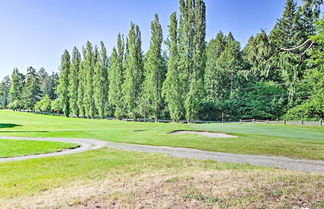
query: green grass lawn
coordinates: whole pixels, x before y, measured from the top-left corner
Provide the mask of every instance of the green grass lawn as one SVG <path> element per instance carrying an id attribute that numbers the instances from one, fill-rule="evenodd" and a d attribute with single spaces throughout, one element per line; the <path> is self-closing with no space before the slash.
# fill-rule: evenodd
<path id="1" fill-rule="evenodd" d="M 212 170 L 224 170 L 229 169 L 245 171 L 254 170 L 274 170 L 247 165 L 234 164 L 211 161 L 186 160 L 167 157 L 160 154 L 156 154 L 137 152 L 120 151 L 108 148 L 99 150 L 75 154 L 22 161 L 6 163 L 0 163 L 0 198 L 9 198 L 20 195 L 33 195 L 38 192 L 47 190 L 54 186 L 57 187 L 65 185 L 71 182 L 79 180 L 83 182 L 88 182 L 94 180 L 100 180 L 108 177 L 112 178 L 121 175 L 128 175 L 133 176 L 139 174 L 143 174 L 155 170 L 162 170 L 167 173 L 171 170 L 191 169 Z"/>
<path id="2" fill-rule="evenodd" d="M 54 137 L 79 137 L 92 138 L 120 142 L 163 146 L 186 147 L 212 151 L 247 154 L 286 156 L 294 158 L 299 158 L 320 160 L 324 160 L 324 127 L 316 126 L 271 125 L 245 124 L 192 124 L 152 123 L 130 122 L 111 120 L 93 120 L 59 117 L 61 116 L 48 116 L 17 112 L 7 111 L 0 111 L 0 136 Z M 169 133 L 176 130 L 201 130 L 227 133 L 240 136 L 236 138 L 209 138 L 202 136 L 188 134 L 184 135 L 170 135 Z"/>
<path id="3" fill-rule="evenodd" d="M 72 148 L 78 146 L 78 145 L 70 143 L 51 142 L 43 141 L 34 141 L 22 140 L 24 141 L 18 140 L 12 140 L 0 139 L 0 158 L 8 157 L 12 157 L 28 155 L 37 154 L 48 153 L 60 151 L 65 149 Z"/>
<path id="4" fill-rule="evenodd" d="M 221 208 L 229 207 L 236 208 L 243 203 L 247 206 L 258 203 L 261 209 L 275 201 L 278 206 L 282 203 L 281 195 L 288 197 L 286 205 L 291 205 L 290 201 L 295 201 L 295 196 L 305 201 L 312 197 L 312 206 L 317 207 L 321 202 L 321 197 L 314 194 L 322 189 L 323 176 L 254 166 L 244 164 L 239 164 L 172 158 L 161 154 L 124 151 L 113 149 L 105 148 L 103 149 L 68 155 L 4 163 L 0 163 L 0 208 L 20 208 L 19 204 L 37 205 L 67 196 L 68 205 L 73 205 L 76 209 L 83 201 L 92 209 L 91 200 L 99 196 L 97 202 L 102 202 L 107 198 L 128 205 L 134 199 L 144 200 L 148 194 L 153 193 L 156 200 L 160 201 L 162 191 L 171 197 L 178 196 L 179 201 L 189 202 L 193 199 L 206 208 L 209 200 L 219 200 L 218 196 L 210 192 L 219 190 L 222 195 L 227 193 L 228 197 L 222 197 L 218 203 Z M 226 152 L 271 155 L 282 155 L 296 158 L 323 159 L 324 135 L 324 127 L 240 124 L 190 124 L 140 123 L 104 120 L 91 120 L 39 115 L 8 111 L 0 111 L 0 136 L 15 136 L 38 137 L 80 137 L 132 143 L 186 147 L 208 150 Z M 202 130 L 228 133 L 240 136 L 236 138 L 217 139 L 194 135 L 170 135 L 169 133 L 176 130 Z M 82 199 L 72 199 L 74 191 L 81 191 L 88 188 L 96 190 L 100 189 L 109 192 L 96 194 L 90 193 Z M 60 207 L 59 203 L 67 204 L 59 199 L 56 204 L 44 208 Z M 12 141 L 18 149 L 19 143 L 30 143 L 27 141 Z M 276 194 L 279 199 L 273 199 Z"/>

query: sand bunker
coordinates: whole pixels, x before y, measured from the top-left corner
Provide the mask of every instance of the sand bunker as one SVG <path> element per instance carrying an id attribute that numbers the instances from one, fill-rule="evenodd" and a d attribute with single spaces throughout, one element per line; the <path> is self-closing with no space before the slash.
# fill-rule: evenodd
<path id="1" fill-rule="evenodd" d="M 212 138 L 233 138 L 238 136 L 236 136 L 220 133 L 210 132 L 194 131 L 176 131 L 171 133 L 172 134 L 193 134 L 200 135 Z"/>

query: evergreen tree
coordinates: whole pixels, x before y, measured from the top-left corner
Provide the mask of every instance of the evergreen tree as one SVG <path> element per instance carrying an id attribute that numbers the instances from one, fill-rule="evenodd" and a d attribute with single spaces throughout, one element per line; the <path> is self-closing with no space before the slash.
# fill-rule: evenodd
<path id="1" fill-rule="evenodd" d="M 10 78 L 11 77 L 7 76 L 6 77 L 5 76 L 0 84 L 0 108 L 6 108 L 8 105 L 9 101 L 9 97 L 10 83 L 11 83 Z"/>
<path id="2" fill-rule="evenodd" d="M 79 81 L 80 71 L 81 55 L 77 48 L 75 47 L 74 46 L 73 50 L 71 68 L 70 66 L 69 81 L 68 91 L 69 93 L 69 100 L 71 112 L 75 114 L 77 118 L 80 114 L 78 103 L 78 95 Z"/>
<path id="3" fill-rule="evenodd" d="M 52 73 L 49 77 L 49 81 L 47 86 L 45 90 L 44 91 L 45 95 L 48 95 L 49 96 L 51 100 L 53 100 L 57 98 L 57 90 L 56 90 L 58 85 L 59 77 L 58 73 L 52 72 Z"/>
<path id="4" fill-rule="evenodd" d="M 35 68 L 31 67 L 30 67 L 27 69 L 26 80 L 23 92 L 23 98 L 24 108 L 30 110 L 34 111 L 34 106 L 38 100 L 39 101 L 41 99 L 39 78 Z"/>
<path id="5" fill-rule="evenodd" d="M 289 110 L 284 117 L 291 120 L 310 119 L 314 119 L 318 120 L 324 118 L 324 17 L 318 22 L 317 31 L 317 35 L 311 36 L 311 40 L 314 42 L 314 46 L 308 53 L 311 57 L 307 60 L 310 68 L 307 72 L 300 85 L 303 90 L 303 102 L 299 105 Z M 311 92 L 311 95 L 308 94 Z"/>
<path id="6" fill-rule="evenodd" d="M 85 115 L 89 118 L 93 118 L 95 115 L 95 111 L 94 92 L 94 86 L 93 82 L 94 72 L 94 64 L 97 58 L 97 54 L 94 50 L 92 44 L 88 41 L 86 45 L 86 53 L 84 58 L 84 62 L 82 66 L 83 67 L 85 79 L 84 84 L 84 99 Z"/>
<path id="7" fill-rule="evenodd" d="M 178 66 L 178 59 L 179 61 L 178 52 L 178 23 L 176 13 L 173 13 L 170 18 L 169 35 L 168 39 L 169 54 L 169 58 L 166 78 L 163 84 L 163 89 L 162 93 L 168 105 L 168 111 L 169 109 L 171 119 L 175 122 L 179 122 L 182 116 L 183 111 L 182 94 L 183 90 L 180 81 L 180 69 Z"/>
<path id="8" fill-rule="evenodd" d="M 302 8 L 298 8 L 296 3 L 292 0 L 287 0 L 284 12 L 282 18 L 278 19 L 276 24 L 270 35 L 270 40 L 273 45 L 274 49 L 274 55 L 270 64 L 277 67 L 278 70 L 281 74 L 282 79 L 285 83 L 288 90 L 288 98 L 289 106 L 291 107 L 297 104 L 301 101 L 297 94 L 298 89 L 298 85 L 303 77 L 306 67 L 304 60 L 308 58 L 303 52 L 308 46 L 305 41 L 307 40 L 309 35 L 313 33 L 308 25 L 310 24 L 311 20 L 305 16 Z M 304 45 L 303 46 L 295 48 L 300 45 Z"/>
<path id="9" fill-rule="evenodd" d="M 41 98 L 45 96 L 47 92 L 46 92 L 48 88 L 49 82 L 49 76 L 45 69 L 44 68 L 40 68 L 37 73 L 38 75 L 40 86 L 40 96 Z"/>
<path id="10" fill-rule="evenodd" d="M 145 78 L 143 90 L 143 103 L 141 106 L 148 107 L 149 116 L 153 116 L 156 122 L 161 114 L 162 104 L 163 104 L 162 97 L 162 88 L 163 82 L 165 78 L 165 68 L 163 59 L 162 54 L 162 44 L 163 38 L 162 31 L 162 27 L 159 21 L 159 18 L 157 14 L 155 14 L 155 20 L 151 24 L 151 42 L 149 50 L 146 56 L 144 67 L 145 73 Z"/>
<path id="11" fill-rule="evenodd" d="M 132 23 L 131 26 L 128 37 L 128 52 L 125 59 L 126 64 L 125 69 L 125 81 L 123 85 L 123 91 L 124 99 L 126 110 L 128 114 L 128 117 L 132 118 L 134 121 L 137 119 L 139 111 L 139 103 L 141 96 L 142 91 L 143 73 L 143 57 L 141 47 L 141 33 L 138 26 Z"/>
<path id="12" fill-rule="evenodd" d="M 123 113 L 124 102 L 122 89 L 124 80 L 124 57 L 125 47 L 124 38 L 120 35 L 122 34 L 118 34 L 117 43 L 117 50 L 114 46 L 113 51 L 111 57 L 111 64 L 109 72 L 109 101 L 113 108 L 114 112 L 114 116 L 118 119 L 122 119 Z"/>
<path id="13" fill-rule="evenodd" d="M 94 94 L 95 104 L 98 111 L 100 118 L 104 118 L 105 114 L 105 110 L 108 104 L 107 98 L 108 98 L 107 94 L 108 90 L 108 61 L 107 54 L 105 46 L 103 42 L 101 42 L 101 45 L 100 58 L 97 62 L 95 66 L 94 81 Z"/>
<path id="14" fill-rule="evenodd" d="M 211 40 L 208 45 L 206 52 L 207 59 L 206 61 L 205 82 L 206 97 L 208 101 L 212 102 L 216 102 L 218 98 L 218 90 L 220 86 L 220 77 L 218 76 L 217 63 L 219 58 L 223 52 L 225 48 L 226 44 L 226 36 L 221 32 L 219 32 L 216 36 L 216 38 Z"/>
<path id="15" fill-rule="evenodd" d="M 218 101 L 224 101 L 228 99 L 233 98 L 234 94 L 237 89 L 237 78 L 239 70 L 241 70 L 242 66 L 242 59 L 240 47 L 240 43 L 234 39 L 232 33 L 229 33 L 227 37 L 226 46 L 218 61 L 218 67 L 217 65 L 219 83 L 217 93 L 218 91 Z"/>
<path id="16" fill-rule="evenodd" d="M 19 72 L 17 68 L 15 68 L 12 73 L 11 78 L 11 83 L 9 93 L 9 100 L 10 104 L 8 105 L 9 107 L 10 108 L 15 110 L 24 108 L 23 107 L 22 96 L 25 79 L 24 75 L 20 73 Z"/>
<path id="17" fill-rule="evenodd" d="M 70 109 L 69 92 L 68 90 L 69 84 L 70 65 L 70 55 L 68 51 L 66 50 L 65 50 L 61 58 L 60 73 L 59 83 L 57 88 L 59 104 L 63 112 L 66 117 L 69 117 L 70 113 Z"/>
<path id="18" fill-rule="evenodd" d="M 243 51 L 244 58 L 249 63 L 249 68 L 245 76 L 252 82 L 263 80 L 278 80 L 278 77 L 280 77 L 276 71 L 273 71 L 271 65 L 268 64 L 269 58 L 270 60 L 273 52 L 267 33 L 263 30 L 254 37 L 251 37 L 248 42 Z"/>

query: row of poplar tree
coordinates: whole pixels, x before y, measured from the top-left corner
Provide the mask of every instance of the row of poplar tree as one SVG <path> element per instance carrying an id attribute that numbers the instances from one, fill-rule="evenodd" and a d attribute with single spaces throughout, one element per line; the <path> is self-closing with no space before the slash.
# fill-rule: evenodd
<path id="1" fill-rule="evenodd" d="M 147 54 L 143 54 L 141 46 L 142 42 L 140 28 L 132 23 L 127 37 L 118 34 L 116 47 L 113 48 L 111 56 L 107 55 L 105 46 L 102 41 L 99 48 L 87 42 L 80 52 L 75 46 L 71 55 L 66 49 L 61 57 L 60 74 L 49 75 L 42 69 L 38 72 L 30 67 L 25 76 L 14 69 L 11 80 L 7 76 L 0 86 L 0 102 L 12 109 L 23 109 L 47 111 L 62 111 L 67 117 L 71 114 L 88 118 L 114 116 L 119 119 L 126 118 L 152 118 L 156 120 L 169 118 L 176 122 L 184 118 L 191 123 L 194 119 L 209 120 L 217 120 L 223 117 L 229 120 L 244 118 L 277 119 L 284 116 L 288 118 L 324 118 L 324 108 L 323 17 L 320 21 L 320 7 L 324 0 L 304 0 L 303 6 L 298 6 L 294 0 L 287 0 L 283 16 L 279 18 L 273 30 L 268 35 L 264 30 L 250 38 L 243 50 L 231 33 L 226 35 L 220 32 L 207 43 L 205 39 L 206 33 L 206 7 L 203 0 L 180 0 L 180 12 L 178 17 L 176 13 L 171 14 L 168 38 L 164 41 L 158 14 L 151 24 L 151 41 Z M 163 51 L 163 42 L 167 47 L 167 51 Z M 315 25 L 318 20 L 318 30 Z"/>

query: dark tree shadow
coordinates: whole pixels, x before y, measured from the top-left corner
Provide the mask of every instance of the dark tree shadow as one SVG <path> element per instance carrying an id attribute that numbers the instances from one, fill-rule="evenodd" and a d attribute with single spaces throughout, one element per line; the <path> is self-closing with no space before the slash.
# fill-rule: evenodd
<path id="1" fill-rule="evenodd" d="M 11 128 L 19 126 L 20 126 L 22 125 L 14 124 L 6 124 L 0 123 L 0 128 Z"/>

